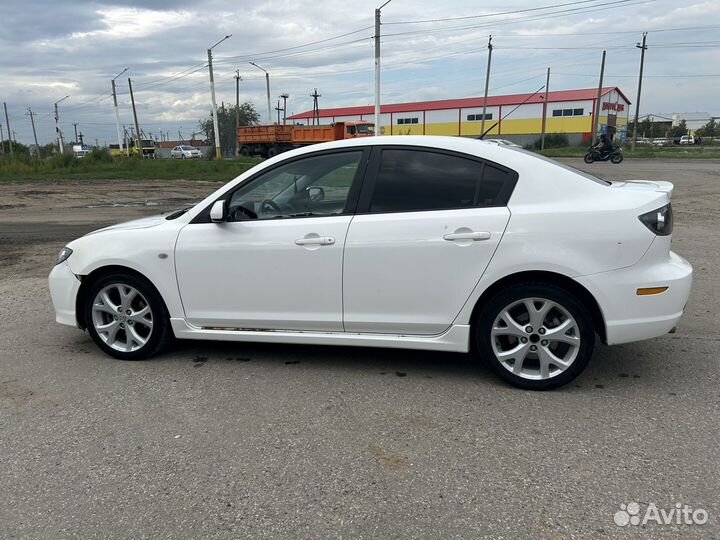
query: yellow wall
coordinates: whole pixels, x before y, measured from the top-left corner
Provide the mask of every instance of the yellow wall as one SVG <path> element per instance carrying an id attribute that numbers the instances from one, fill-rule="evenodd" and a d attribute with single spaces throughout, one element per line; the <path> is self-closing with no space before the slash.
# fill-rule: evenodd
<path id="1" fill-rule="evenodd" d="M 540 118 L 530 119 L 506 119 L 501 121 L 500 126 L 496 126 L 488 132 L 488 135 L 509 135 L 540 134 L 542 130 L 542 122 Z M 588 133 L 592 131 L 592 120 L 590 116 L 581 117 L 551 117 L 547 119 L 546 128 L 546 133 Z M 424 135 L 433 135 L 458 136 L 458 122 L 447 122 L 445 123 L 432 123 L 425 126 Z M 421 124 L 392 125 L 392 135 L 423 135 L 423 125 Z M 470 122 L 464 121 L 461 125 L 461 136 L 480 136 L 481 122 Z M 486 130 L 495 124 L 496 120 L 484 122 Z M 626 124 L 626 119 L 618 117 L 617 122 L 618 126 Z M 390 125 L 383 125 L 385 135 L 390 135 Z M 600 123 L 606 123 L 606 118 L 600 117 Z"/>

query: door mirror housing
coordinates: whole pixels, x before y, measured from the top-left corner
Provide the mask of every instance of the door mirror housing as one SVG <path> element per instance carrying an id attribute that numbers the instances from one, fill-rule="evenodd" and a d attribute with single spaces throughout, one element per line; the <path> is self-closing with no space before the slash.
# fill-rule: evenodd
<path id="1" fill-rule="evenodd" d="M 307 190 L 308 197 L 311 202 L 318 202 L 323 201 L 325 196 L 323 188 L 318 186 L 314 186 L 312 187 L 308 187 Z"/>
<path id="2" fill-rule="evenodd" d="M 210 218 L 212 222 L 218 223 L 226 221 L 227 215 L 226 200 L 217 200 L 212 206 L 210 212 Z"/>

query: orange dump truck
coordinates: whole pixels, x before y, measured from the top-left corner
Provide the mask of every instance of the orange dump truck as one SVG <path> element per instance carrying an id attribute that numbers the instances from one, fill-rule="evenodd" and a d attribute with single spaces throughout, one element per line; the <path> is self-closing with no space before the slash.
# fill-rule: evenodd
<path id="1" fill-rule="evenodd" d="M 269 125 L 243 126 L 238 128 L 237 134 L 241 155 L 248 156 L 257 154 L 269 157 L 273 157 L 279 153 L 295 148 L 306 145 L 358 137 L 371 136 L 375 133 L 373 129 L 374 124 L 366 122 L 337 122 L 330 125 L 313 126 L 295 125 Z"/>

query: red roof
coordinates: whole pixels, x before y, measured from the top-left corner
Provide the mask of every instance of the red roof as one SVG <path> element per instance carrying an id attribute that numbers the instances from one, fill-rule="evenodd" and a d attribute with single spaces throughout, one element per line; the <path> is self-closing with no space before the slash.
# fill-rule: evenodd
<path id="1" fill-rule="evenodd" d="M 483 97 L 466 98 L 394 104 L 386 104 L 381 106 L 381 113 L 397 113 L 427 110 L 434 110 L 479 107 L 483 106 Z M 544 92 L 540 92 L 531 97 L 530 93 L 498 96 L 487 96 L 487 106 L 498 106 L 517 105 L 525 102 L 529 104 L 544 102 Z M 548 93 L 548 102 L 577 101 L 595 99 L 597 95 L 597 88 L 593 89 L 585 89 L 558 91 L 552 91 Z M 320 117 L 341 116 L 370 115 L 374 113 L 374 105 L 320 109 Z M 603 96 L 613 91 L 617 91 L 629 105 L 631 103 L 618 87 L 604 87 L 601 92 Z M 313 111 L 307 111 L 287 117 L 291 119 L 313 118 Z"/>

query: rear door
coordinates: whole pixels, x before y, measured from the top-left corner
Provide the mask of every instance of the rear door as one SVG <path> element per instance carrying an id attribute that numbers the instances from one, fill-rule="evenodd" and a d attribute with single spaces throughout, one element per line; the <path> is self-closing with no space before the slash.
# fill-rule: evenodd
<path id="1" fill-rule="evenodd" d="M 517 179 L 517 174 L 509 169 L 462 154 L 417 147 L 389 147 L 375 147 L 360 196 L 357 212 L 350 225 L 346 242 L 343 267 L 343 298 L 345 331 L 356 332 L 429 335 L 441 333 L 451 325 L 493 256 L 510 217 L 507 202 Z"/>

